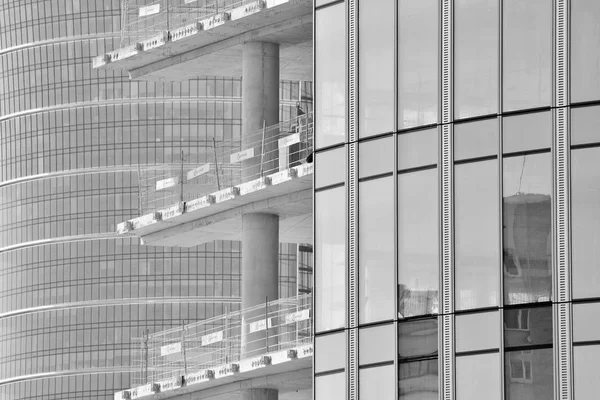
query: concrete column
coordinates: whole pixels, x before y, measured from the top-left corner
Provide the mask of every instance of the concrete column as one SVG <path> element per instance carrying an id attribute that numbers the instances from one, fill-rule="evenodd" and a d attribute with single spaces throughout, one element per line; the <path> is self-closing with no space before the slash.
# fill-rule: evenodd
<path id="1" fill-rule="evenodd" d="M 262 389 L 247 389 L 242 391 L 242 400 L 278 400 L 278 390 L 272 389 L 260 388 Z"/>

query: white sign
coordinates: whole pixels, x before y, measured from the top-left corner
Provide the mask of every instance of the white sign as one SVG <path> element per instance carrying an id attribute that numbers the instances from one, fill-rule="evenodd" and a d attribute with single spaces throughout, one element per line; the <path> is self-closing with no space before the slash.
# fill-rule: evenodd
<path id="1" fill-rule="evenodd" d="M 212 370 L 204 370 L 196 373 L 190 374 L 189 374 L 185 376 L 186 385 L 189 385 L 196 384 L 209 381 L 209 380 L 214 378 L 214 371 Z"/>
<path id="2" fill-rule="evenodd" d="M 185 5 L 186 4 L 189 4 L 193 2 L 195 2 L 198 0 L 184 0 Z"/>
<path id="3" fill-rule="evenodd" d="M 296 133 L 285 137 L 278 140 L 278 147 L 281 148 L 287 147 L 289 146 L 300 142 L 300 133 Z"/>
<path id="4" fill-rule="evenodd" d="M 269 175 L 269 177 L 271 180 L 271 185 L 276 185 L 290 180 L 296 176 L 297 172 L 295 169 L 288 169 L 283 171 L 282 171 Z"/>
<path id="5" fill-rule="evenodd" d="M 138 229 L 152 224 L 157 222 L 157 217 L 159 213 L 152 213 L 137 217 L 131 220 L 130 221 L 134 229 Z"/>
<path id="6" fill-rule="evenodd" d="M 280 364 L 285 362 L 290 361 L 291 357 L 289 357 L 293 354 L 295 354 L 295 350 L 284 350 L 282 351 L 277 352 L 271 354 L 271 364 L 274 365 Z"/>
<path id="7" fill-rule="evenodd" d="M 303 164 L 292 169 L 296 170 L 296 176 L 301 177 L 309 175 L 313 173 L 313 165 L 311 162 L 310 164 L 306 163 L 308 164 Z"/>
<path id="8" fill-rule="evenodd" d="M 215 202 L 215 197 L 212 195 L 206 195 L 206 196 L 186 202 L 186 212 L 189 212 L 204 208 L 209 206 Z"/>
<path id="9" fill-rule="evenodd" d="M 157 4 L 148 6 L 144 7 L 139 8 L 139 17 L 147 16 L 159 13 L 160 9 L 160 4 Z"/>
<path id="10" fill-rule="evenodd" d="M 310 318 L 310 314 L 308 309 L 307 309 L 293 313 L 285 315 L 285 323 L 288 324 L 294 323 L 302 321 L 307 320 Z"/>
<path id="11" fill-rule="evenodd" d="M 174 177 L 166 179 L 157 181 L 156 184 L 156 191 L 161 190 L 177 185 L 179 182 L 179 177 Z"/>
<path id="12" fill-rule="evenodd" d="M 236 186 L 231 188 L 223 189 L 223 190 L 216 192 L 211 195 L 213 195 L 215 199 L 215 203 L 220 203 L 235 198 L 238 194 L 239 196 L 239 190 Z"/>
<path id="13" fill-rule="evenodd" d="M 223 331 L 219 331 L 214 333 L 202 336 L 201 345 L 204 346 L 219 342 L 223 340 Z"/>
<path id="14" fill-rule="evenodd" d="M 270 184 L 270 179 L 267 177 L 263 177 L 237 186 L 241 195 L 252 193 L 265 188 Z"/>
<path id="15" fill-rule="evenodd" d="M 266 367 L 267 365 L 271 365 L 271 356 L 261 356 L 257 357 L 240 361 L 239 369 L 241 373 L 242 372 L 250 371 Z"/>
<path id="16" fill-rule="evenodd" d="M 239 372 L 239 365 L 237 364 L 227 364 L 229 365 L 224 365 L 216 368 L 215 378 L 221 378 L 233 375 L 238 372 Z"/>
<path id="17" fill-rule="evenodd" d="M 157 382 L 160 386 L 160 391 L 163 392 L 174 390 L 180 387 L 179 383 L 177 378 L 170 378 L 172 379 Z"/>
<path id="18" fill-rule="evenodd" d="M 302 358 L 311 357 L 313 354 L 313 346 L 311 345 L 306 345 L 297 348 L 297 358 L 301 359 Z"/>
<path id="19" fill-rule="evenodd" d="M 181 352 L 182 350 L 182 343 L 180 342 L 176 342 L 178 343 L 173 343 L 168 345 L 162 346 L 161 347 L 160 352 L 161 356 L 164 356 Z"/>
<path id="20" fill-rule="evenodd" d="M 254 14 L 261 11 L 265 6 L 264 2 L 261 0 L 259 0 L 234 9 L 231 12 L 231 19 L 234 20 L 250 15 Z"/>
<path id="21" fill-rule="evenodd" d="M 129 390 L 132 399 L 137 399 L 146 396 L 153 395 L 152 388 L 152 384 L 147 384 L 142 386 L 141 386 Z"/>
<path id="22" fill-rule="evenodd" d="M 266 322 L 263 318 L 261 320 L 247 324 L 249 325 L 249 333 L 252 333 L 264 330 L 266 329 Z M 272 320 L 270 317 L 268 320 L 268 327 L 271 328 L 272 326 Z"/>
<path id="23" fill-rule="evenodd" d="M 248 159 L 254 157 L 254 148 L 250 148 L 250 149 L 245 150 L 231 154 L 230 159 L 230 163 L 235 163 L 243 161 Z"/>
<path id="24" fill-rule="evenodd" d="M 226 12 L 223 12 L 208 18 L 200 21 L 201 24 L 204 30 L 208 30 L 222 25 L 227 21 L 230 19 L 230 14 Z"/>
<path id="25" fill-rule="evenodd" d="M 207 163 L 188 172 L 187 175 L 187 179 L 190 180 L 202 175 L 205 174 L 210 171 L 210 165 L 211 164 Z"/>

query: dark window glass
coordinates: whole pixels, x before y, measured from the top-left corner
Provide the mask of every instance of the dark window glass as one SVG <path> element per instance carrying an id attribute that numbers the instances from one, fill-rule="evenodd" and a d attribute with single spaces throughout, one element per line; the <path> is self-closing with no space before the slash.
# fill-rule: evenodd
<path id="1" fill-rule="evenodd" d="M 571 79 L 571 100 L 575 102 L 588 101 L 600 99 L 600 3 L 596 0 L 571 0 L 571 22 L 570 26 L 571 44 L 571 71 L 570 75 Z"/>
<path id="2" fill-rule="evenodd" d="M 438 359 L 431 359 L 429 360 L 416 361 L 399 364 L 398 369 L 399 400 L 411 400 L 415 399 L 422 400 L 436 400 L 439 398 L 438 369 Z"/>
<path id="3" fill-rule="evenodd" d="M 505 353 L 505 398 L 508 400 L 528 400 L 551 399 L 554 397 L 553 375 L 553 349 L 536 349 L 534 350 L 528 350 L 509 352 Z"/>
<path id="4" fill-rule="evenodd" d="M 600 155 L 600 148 L 589 148 L 572 150 L 571 165 L 571 180 L 572 200 L 571 204 L 572 220 L 572 260 L 573 282 L 573 295 L 577 298 L 596 297 L 600 296 L 600 173 L 599 165 Z"/>
<path id="5" fill-rule="evenodd" d="M 494 118 L 480 121 L 456 124 L 454 126 L 454 157 L 455 161 L 480 157 L 490 156 L 498 154 L 498 119 Z"/>
<path id="6" fill-rule="evenodd" d="M 552 283 L 551 228 L 551 217 L 552 169 L 550 153 L 537 154 L 504 158 L 503 165 L 503 248 L 504 296 L 506 304 L 530 303 L 550 300 Z"/>
<path id="7" fill-rule="evenodd" d="M 431 169 L 398 175 L 398 313 L 400 318 L 427 314 L 437 314 L 439 307 L 438 295 L 439 275 L 439 254 L 438 239 L 439 235 L 438 198 L 438 174 L 437 169 Z"/>
<path id="8" fill-rule="evenodd" d="M 501 400 L 500 363 L 500 355 L 498 353 L 467 356 L 461 356 L 456 358 L 456 399 L 474 399 Z"/>
<path id="9" fill-rule="evenodd" d="M 552 310 L 549 305 L 548 307 L 521 308 L 515 309 L 504 309 L 504 342 L 506 348 L 534 345 L 552 345 Z"/>
<path id="10" fill-rule="evenodd" d="M 499 297 L 499 207 L 498 160 L 487 161 L 455 165 L 455 273 L 456 309 L 470 309 L 498 305 Z"/>
<path id="11" fill-rule="evenodd" d="M 438 352 L 438 320 L 437 319 L 430 319 L 402 322 L 398 324 L 398 350 L 399 360 L 410 360 L 411 358 L 429 356 L 437 356 Z"/>

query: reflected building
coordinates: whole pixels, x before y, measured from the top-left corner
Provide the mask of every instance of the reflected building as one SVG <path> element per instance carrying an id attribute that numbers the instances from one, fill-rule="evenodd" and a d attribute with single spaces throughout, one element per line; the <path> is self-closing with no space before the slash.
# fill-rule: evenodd
<path id="1" fill-rule="evenodd" d="M 179 163 L 181 151 L 199 161 L 212 154 L 212 137 L 219 141 L 239 140 L 241 133 L 241 80 L 205 78 L 183 82 L 136 82 L 119 72 L 93 71 L 92 57 L 119 46 L 121 9 L 119 0 L 80 0 L 37 1 L 9 0 L 0 4 L 0 400 L 33 399 L 112 399 L 115 392 L 132 386 L 134 352 L 140 345 L 131 338 L 140 337 L 144 330 L 159 331 L 240 308 L 240 242 L 218 242 L 191 248 L 168 248 L 140 246 L 138 239 L 114 235 L 117 223 L 139 215 L 138 171 L 160 164 Z M 296 294 L 296 245 L 281 245 L 280 258 L 280 297 Z M 284 82 L 281 86 L 281 118 L 292 118 L 298 99 L 298 82 Z"/>
<path id="2" fill-rule="evenodd" d="M 600 155 L 600 3 L 593 0 L 342 0 L 315 1 L 315 275 L 315 399 L 406 400 L 443 399 L 595 399 L 600 379 L 596 366 L 600 350 L 600 177 L 597 166 Z"/>

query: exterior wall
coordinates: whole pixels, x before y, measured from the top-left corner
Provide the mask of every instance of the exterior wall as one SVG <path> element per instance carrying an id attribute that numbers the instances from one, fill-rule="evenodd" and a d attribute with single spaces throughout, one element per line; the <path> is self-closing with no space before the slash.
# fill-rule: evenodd
<path id="1" fill-rule="evenodd" d="M 599 379 L 592 360 L 600 348 L 599 323 L 600 297 L 597 249 L 600 242 L 600 175 L 592 160 L 599 156 L 600 48 L 599 24 L 600 6 L 594 0 L 410 0 L 397 2 L 390 0 L 315 1 L 315 313 L 315 399 L 582 399 L 593 398 Z"/>

